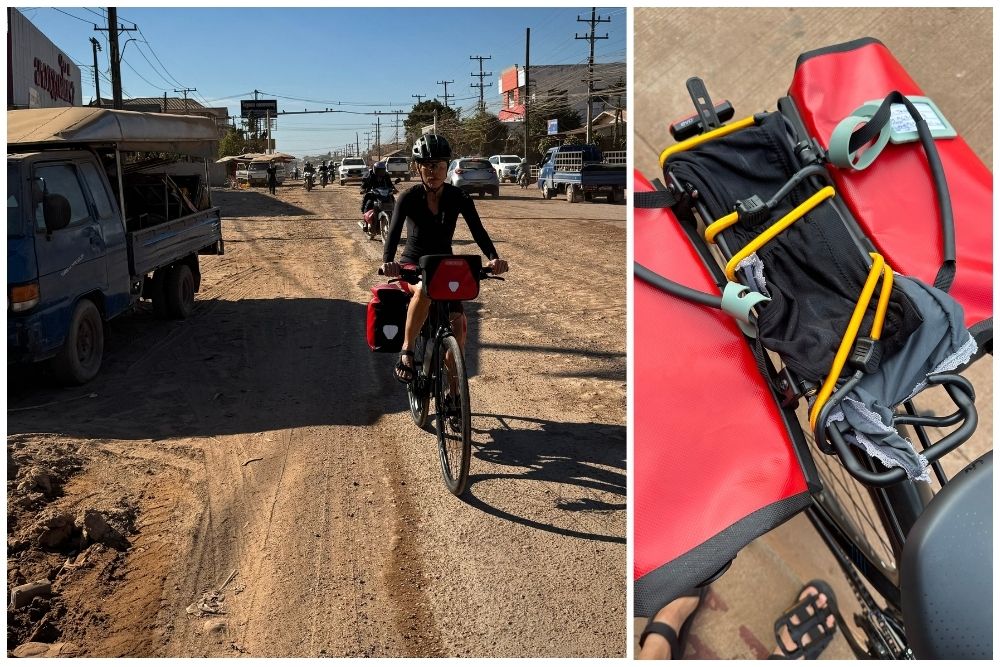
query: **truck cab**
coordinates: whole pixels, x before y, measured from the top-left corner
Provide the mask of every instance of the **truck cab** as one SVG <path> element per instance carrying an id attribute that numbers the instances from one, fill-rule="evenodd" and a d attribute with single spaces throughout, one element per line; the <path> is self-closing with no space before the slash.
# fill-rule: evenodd
<path id="1" fill-rule="evenodd" d="M 185 174 L 183 169 L 171 170 L 161 151 L 187 149 L 204 157 L 213 155 L 217 132 L 209 119 L 179 116 L 167 120 L 161 115 L 82 108 L 56 114 L 50 109 L 8 111 L 8 363 L 51 361 L 52 370 L 67 383 L 82 384 L 98 373 L 103 353 L 104 323 L 129 310 L 140 298 L 151 298 L 156 314 L 179 318 L 189 316 L 200 281 L 199 254 L 223 254 L 220 210 L 211 206 L 207 173 Z"/>
<path id="2" fill-rule="evenodd" d="M 569 202 L 592 201 L 595 195 L 605 195 L 609 203 L 623 203 L 626 179 L 624 150 L 605 155 L 597 145 L 564 145 L 549 148 L 540 164 L 537 185 L 544 199 L 549 199 L 559 194 L 565 194 Z"/>

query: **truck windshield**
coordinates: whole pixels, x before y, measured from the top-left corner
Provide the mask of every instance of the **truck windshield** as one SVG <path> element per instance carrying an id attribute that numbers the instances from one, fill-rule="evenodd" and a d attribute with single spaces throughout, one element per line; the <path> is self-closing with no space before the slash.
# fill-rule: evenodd
<path id="1" fill-rule="evenodd" d="M 519 164 L 520 162 L 520 158 L 516 156 L 500 156 L 500 162 L 504 164 L 510 164 L 508 163 Z"/>
<path id="2" fill-rule="evenodd" d="M 20 171 L 16 165 L 8 164 L 7 208 L 8 230 L 8 238 L 13 237 L 19 237 L 24 235 L 24 217 L 22 214 L 22 206 L 20 201 L 21 193 L 19 186 L 19 175 Z"/>

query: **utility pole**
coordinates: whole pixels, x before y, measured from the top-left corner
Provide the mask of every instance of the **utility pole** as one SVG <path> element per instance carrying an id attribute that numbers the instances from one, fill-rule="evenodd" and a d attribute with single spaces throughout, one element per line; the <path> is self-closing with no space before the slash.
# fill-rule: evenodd
<path id="1" fill-rule="evenodd" d="M 402 110 L 396 110 L 389 112 L 395 116 L 395 124 L 394 143 L 398 148 L 399 140 L 399 119 L 400 115 L 404 115 L 406 112 Z"/>
<path id="2" fill-rule="evenodd" d="M 184 105 L 185 115 L 188 111 L 188 103 L 187 92 L 194 92 L 198 90 L 195 88 L 184 88 L 182 89 L 174 89 L 174 93 L 183 93 L 184 99 Z"/>
<path id="3" fill-rule="evenodd" d="M 380 161 L 381 157 L 381 145 L 380 122 L 380 116 L 376 116 L 376 143 L 378 158 Z"/>
<path id="4" fill-rule="evenodd" d="M 93 48 L 94 70 L 96 94 L 98 107 L 103 106 L 101 101 L 100 92 L 100 76 L 98 66 L 97 52 L 102 50 L 102 49 L 97 39 L 91 37 L 89 38 Z"/>
<path id="5" fill-rule="evenodd" d="M 367 131 L 365 132 L 366 136 L 366 153 L 370 153 L 371 147 L 371 135 L 372 135 L 371 131 Z"/>
<path id="6" fill-rule="evenodd" d="M 445 92 L 443 98 L 444 96 L 444 105 L 449 108 L 448 99 L 450 97 L 456 97 L 453 95 L 449 95 L 447 91 L 449 84 L 454 83 L 453 79 L 452 81 L 437 81 L 438 85 L 443 84 Z"/>
<path id="7" fill-rule="evenodd" d="M 423 98 L 427 96 L 423 95 L 418 95 L 414 94 L 410 96 L 418 100 L 417 104 L 420 104 Z"/>
<path id="8" fill-rule="evenodd" d="M 524 155 L 525 159 L 530 165 L 529 150 L 529 100 L 530 96 L 529 89 L 530 39 L 530 27 L 526 29 L 525 71 L 525 86 L 523 103 L 524 109 L 523 115 L 524 121 Z"/>
<path id="9" fill-rule="evenodd" d="M 470 76 L 476 77 L 480 80 L 478 84 L 470 84 L 470 87 L 479 87 L 480 93 L 479 108 L 480 112 L 485 112 L 484 93 L 484 88 L 485 86 L 483 82 L 484 77 L 493 76 L 493 72 L 483 73 L 483 61 L 491 59 L 491 56 L 470 56 L 470 60 L 479 60 L 479 74 L 471 73 Z"/>
<path id="10" fill-rule="evenodd" d="M 578 17 L 576 21 L 590 23 L 590 33 L 582 36 L 576 34 L 574 39 L 585 39 L 590 41 L 590 52 L 588 64 L 588 79 L 587 118 L 586 142 L 591 144 L 592 136 L 592 101 L 594 90 L 593 86 L 594 46 L 596 40 L 601 39 L 608 39 L 607 33 L 602 37 L 595 34 L 596 25 L 602 23 L 610 23 L 611 17 L 599 18 L 596 14 L 596 8 L 592 8 L 592 15 L 589 20 Z"/>
<path id="11" fill-rule="evenodd" d="M 120 52 L 118 44 L 118 33 L 135 31 L 138 27 L 133 23 L 133 28 L 124 28 L 118 26 L 116 7 L 109 7 L 107 10 L 108 28 L 99 28 L 94 24 L 94 31 L 107 31 L 109 35 L 109 59 L 111 71 L 113 102 L 113 109 L 123 109 L 120 63 Z"/>

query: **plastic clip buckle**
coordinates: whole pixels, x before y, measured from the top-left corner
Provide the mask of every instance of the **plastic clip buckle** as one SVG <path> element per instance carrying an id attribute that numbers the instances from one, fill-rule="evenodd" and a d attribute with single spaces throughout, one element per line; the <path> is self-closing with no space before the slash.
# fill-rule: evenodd
<path id="1" fill-rule="evenodd" d="M 748 287 L 738 283 L 728 282 L 723 292 L 722 299 L 722 310 L 735 318 L 740 329 L 747 337 L 757 338 L 756 326 L 751 323 L 751 310 L 759 303 L 772 301 L 769 297 L 757 292 L 750 291 Z"/>
<path id="2" fill-rule="evenodd" d="M 739 222 L 755 226 L 767 221 L 770 214 L 770 210 L 766 203 L 757 195 L 753 195 L 746 199 L 737 201 L 736 210 Z"/>

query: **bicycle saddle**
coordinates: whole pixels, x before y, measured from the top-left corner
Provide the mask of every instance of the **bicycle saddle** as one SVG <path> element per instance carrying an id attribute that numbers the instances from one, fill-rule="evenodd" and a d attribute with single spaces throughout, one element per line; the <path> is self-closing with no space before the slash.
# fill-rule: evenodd
<path id="1" fill-rule="evenodd" d="M 988 452 L 958 473 L 932 500 L 907 537 L 901 561 L 901 601 L 907 638 L 917 659 L 992 659 L 992 590 L 992 452 Z"/>

